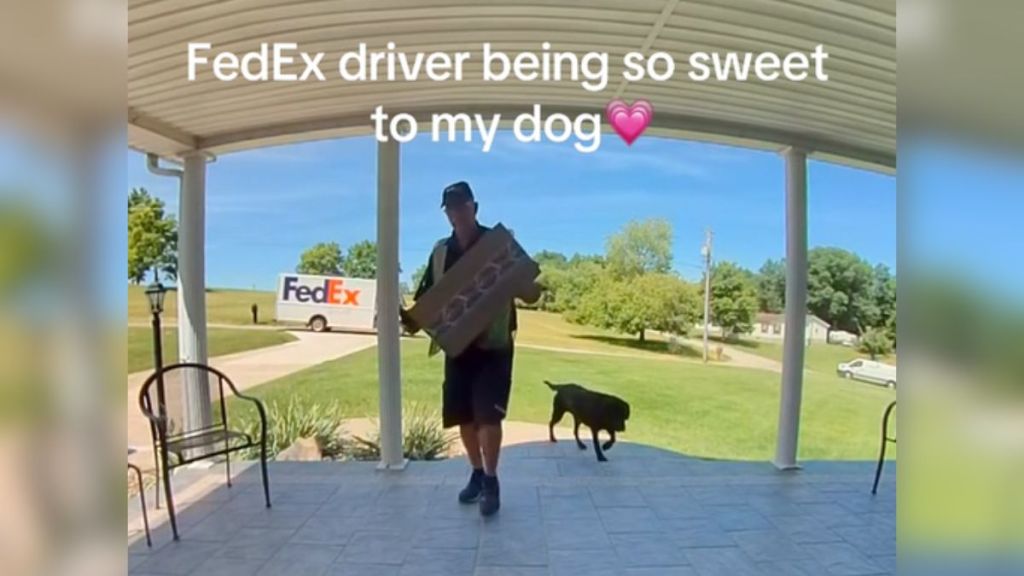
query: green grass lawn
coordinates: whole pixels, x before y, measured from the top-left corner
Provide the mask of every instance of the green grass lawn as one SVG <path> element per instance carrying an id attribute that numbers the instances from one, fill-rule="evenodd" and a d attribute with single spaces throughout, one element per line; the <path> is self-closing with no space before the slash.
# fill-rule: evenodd
<path id="1" fill-rule="evenodd" d="M 295 337 L 285 331 L 269 330 L 252 330 L 209 328 L 207 332 L 208 338 L 208 355 L 212 357 L 294 341 Z M 151 328 L 129 327 L 127 335 L 127 369 L 129 373 L 153 368 L 153 333 Z M 165 365 L 177 361 L 177 328 L 163 328 L 163 356 Z"/>
<path id="2" fill-rule="evenodd" d="M 251 305 L 255 303 L 258 307 L 260 324 L 274 324 L 275 296 L 274 292 L 227 289 L 207 289 L 206 297 L 207 313 L 207 322 L 215 324 L 244 324 L 251 325 Z M 150 322 L 150 310 L 144 286 L 128 286 L 128 322 Z M 167 321 L 175 321 L 177 314 L 177 295 L 175 290 L 169 290 L 165 298 L 163 318 Z"/>
<path id="3" fill-rule="evenodd" d="M 859 352 L 856 348 L 818 342 L 814 342 L 805 349 L 805 369 L 835 376 L 837 364 L 859 358 L 869 358 L 869 355 Z M 738 349 L 781 362 L 783 355 L 783 345 L 781 341 L 768 341 L 745 338 L 729 344 Z M 895 364 L 896 360 L 895 356 L 878 357 L 878 361 Z M 712 337 L 719 342 L 720 338 Z"/>
<path id="4" fill-rule="evenodd" d="M 541 380 L 576 381 L 592 388 L 620 395 L 631 403 L 633 413 L 623 440 L 644 443 L 695 456 L 765 461 L 773 458 L 779 399 L 779 377 L 771 372 L 719 366 L 573 354 L 523 348 L 517 350 L 509 419 L 545 424 L 550 416 L 551 394 Z M 810 373 L 805 379 L 800 452 L 803 459 L 871 459 L 877 457 L 879 420 L 886 405 L 895 398 L 895 392 Z M 375 348 L 337 360 L 325 363 L 249 390 L 266 401 L 284 403 L 293 397 L 306 404 L 338 402 L 347 417 L 375 417 L 379 399 Z M 427 358 L 425 339 L 402 341 L 403 399 L 407 403 L 440 408 L 442 358 Z"/>
<path id="5" fill-rule="evenodd" d="M 779 376 L 771 372 L 685 362 L 656 361 L 669 354 L 665 340 L 654 336 L 641 345 L 634 336 L 570 324 L 556 314 L 522 310 L 518 343 L 599 352 L 635 354 L 636 358 L 586 355 L 533 349 L 523 346 L 517 351 L 514 386 L 509 419 L 545 424 L 550 416 L 551 394 L 541 381 L 574 381 L 621 396 L 631 402 L 633 415 L 623 439 L 661 447 L 694 456 L 766 461 L 773 457 L 779 398 Z M 835 363 L 858 356 L 854 349 L 820 344 L 808 348 L 801 433 L 801 459 L 871 459 L 876 457 L 879 421 L 886 405 L 895 398 L 895 392 L 835 378 Z M 306 404 L 338 402 L 348 417 L 376 417 L 379 399 L 375 348 L 325 363 L 250 390 L 270 402 L 286 402 L 293 397 Z M 442 359 L 426 357 L 426 339 L 403 340 L 403 400 L 439 409 Z M 249 324 L 249 305 L 258 303 L 262 322 L 271 322 L 274 293 L 215 289 L 206 293 L 209 323 Z M 294 338 L 284 332 L 210 328 L 209 354 L 213 356 L 281 343 Z M 150 329 L 130 327 L 128 335 L 128 368 L 131 373 L 152 366 Z M 148 309 L 142 287 L 129 287 L 129 320 L 148 321 Z M 747 341 L 740 344 L 746 351 L 781 360 L 781 343 Z M 173 328 L 167 329 L 164 341 L 166 362 L 176 357 L 176 336 Z M 675 356 L 699 358 L 699 350 L 687 345 Z M 166 318 L 174 318 L 176 301 L 172 292 L 167 299 Z"/>
<path id="6" fill-rule="evenodd" d="M 668 343 L 661 335 L 649 333 L 642 344 L 635 335 L 624 335 L 612 331 L 569 323 L 558 314 L 529 310 L 518 310 L 519 328 L 516 341 L 521 344 L 562 348 L 568 348 L 596 352 L 604 352 L 617 354 L 654 355 L 669 355 Z M 686 358 L 702 358 L 701 350 L 689 344 L 680 344 L 679 349 L 674 355 Z"/>
<path id="7" fill-rule="evenodd" d="M 530 345 L 579 349 L 596 352 L 670 355 L 666 340 L 657 334 L 649 334 L 646 343 L 640 343 L 635 335 L 623 335 L 607 330 L 568 323 L 558 314 L 519 309 L 519 332 L 517 336 L 519 343 Z M 251 325 L 250 305 L 254 303 L 258 304 L 260 324 L 274 324 L 275 296 L 273 292 L 226 289 L 208 289 L 206 296 L 208 322 L 214 324 L 228 324 Z M 128 317 L 130 322 L 150 322 L 149 306 L 144 292 L 145 286 L 128 286 Z M 176 291 L 169 291 L 166 297 L 163 317 L 167 323 L 175 321 L 177 312 Z M 683 357 L 700 358 L 700 350 L 684 343 L 675 354 Z M 411 306 L 411 298 L 406 299 Z"/>

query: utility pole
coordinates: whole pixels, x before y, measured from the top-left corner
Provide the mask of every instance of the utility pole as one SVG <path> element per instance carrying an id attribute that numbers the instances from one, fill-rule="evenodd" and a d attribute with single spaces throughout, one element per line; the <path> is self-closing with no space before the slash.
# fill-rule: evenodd
<path id="1" fill-rule="evenodd" d="M 710 276 L 711 272 L 712 240 L 713 235 L 710 228 L 706 229 L 705 242 L 701 250 L 705 265 L 705 283 L 704 306 L 703 354 L 703 359 L 704 363 L 708 363 L 709 351 L 709 325 L 710 303 Z"/>

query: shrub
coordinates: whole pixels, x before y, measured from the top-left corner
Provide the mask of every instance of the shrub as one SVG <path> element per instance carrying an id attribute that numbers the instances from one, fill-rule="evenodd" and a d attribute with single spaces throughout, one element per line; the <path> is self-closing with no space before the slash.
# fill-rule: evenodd
<path id="1" fill-rule="evenodd" d="M 267 444 L 268 458 L 274 459 L 278 453 L 289 447 L 300 438 L 315 438 L 323 456 L 332 458 L 342 452 L 343 441 L 338 429 L 342 422 L 340 406 L 335 403 L 327 405 L 301 403 L 292 398 L 282 407 L 276 402 L 267 405 Z M 242 423 L 240 429 L 254 439 L 258 439 L 260 432 L 260 422 L 255 410 L 248 410 L 240 419 Z M 246 459 L 259 459 L 259 447 L 255 446 L 239 453 Z"/>
<path id="2" fill-rule="evenodd" d="M 439 414 L 435 411 L 425 409 L 419 405 L 414 405 L 405 412 L 404 424 L 403 455 L 410 460 L 436 460 L 444 457 L 456 439 L 455 435 L 444 430 Z M 345 448 L 346 455 L 357 460 L 371 460 L 380 458 L 380 440 L 379 433 L 375 433 L 368 438 L 355 437 Z"/>
<path id="3" fill-rule="evenodd" d="M 406 457 L 415 460 L 432 460 L 444 457 L 456 438 L 454 434 L 446 431 L 442 426 L 440 415 L 434 410 L 426 410 L 418 405 L 414 405 L 405 420 L 403 450 Z"/>
<path id="4" fill-rule="evenodd" d="M 869 354 L 872 360 L 876 360 L 877 356 L 889 354 L 892 350 L 892 343 L 883 329 L 878 329 L 872 328 L 865 332 L 861 339 L 859 347 L 861 352 Z"/>

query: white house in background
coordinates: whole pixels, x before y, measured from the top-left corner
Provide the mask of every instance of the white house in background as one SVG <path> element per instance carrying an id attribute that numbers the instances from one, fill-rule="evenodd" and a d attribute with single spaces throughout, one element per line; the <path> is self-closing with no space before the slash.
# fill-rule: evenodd
<path id="1" fill-rule="evenodd" d="M 785 318 L 783 314 L 759 313 L 754 320 L 751 336 L 760 339 L 783 339 L 785 332 Z M 807 343 L 816 342 L 824 343 L 827 341 L 829 324 L 812 314 L 808 314 L 805 329 Z"/>

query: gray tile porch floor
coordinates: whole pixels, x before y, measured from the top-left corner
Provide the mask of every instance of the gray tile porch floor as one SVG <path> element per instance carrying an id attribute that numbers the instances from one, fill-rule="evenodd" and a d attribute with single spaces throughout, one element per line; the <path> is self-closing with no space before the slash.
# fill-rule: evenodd
<path id="1" fill-rule="evenodd" d="M 869 462 L 806 462 L 800 472 L 778 472 L 768 463 L 700 460 L 646 446 L 621 443 L 609 451 L 610 462 L 599 464 L 591 451 L 579 452 L 571 441 L 506 447 L 501 467 L 502 509 L 494 518 L 481 519 L 475 506 L 459 506 L 455 495 L 467 477 L 466 461 L 414 462 L 403 472 L 378 472 L 374 463 L 270 463 L 273 509 L 264 509 L 257 467 L 238 464 L 234 488 L 225 488 L 223 467 L 184 471 L 175 477 L 181 541 L 172 542 L 162 511 L 154 511 L 154 547 L 146 548 L 136 499 L 129 506 L 128 566 L 130 575 L 247 575 L 494 576 L 629 575 L 634 576 L 859 575 L 894 574 L 896 561 L 894 463 L 889 463 L 877 497 L 869 494 L 875 465 Z"/>

